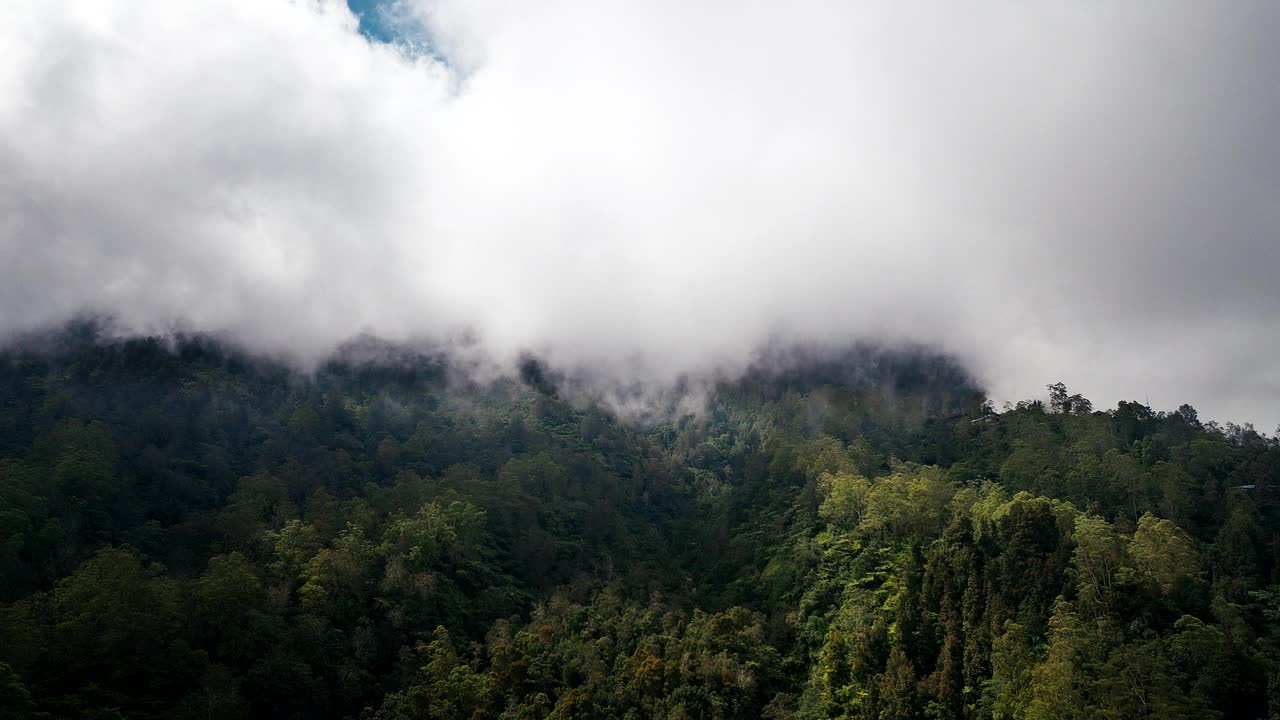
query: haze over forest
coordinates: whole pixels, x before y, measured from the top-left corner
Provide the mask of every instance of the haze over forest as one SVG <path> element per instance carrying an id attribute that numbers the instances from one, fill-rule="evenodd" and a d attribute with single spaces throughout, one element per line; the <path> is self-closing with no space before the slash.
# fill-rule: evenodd
<path id="1" fill-rule="evenodd" d="M 311 365 L 362 332 L 390 340 L 472 338 L 501 365 L 528 351 L 561 368 L 658 388 L 680 377 L 740 372 L 760 347 L 795 342 L 914 341 L 961 357 L 999 402 L 1030 397 L 1058 378 L 1102 403 L 1137 399 L 1163 408 L 1190 401 L 1209 417 L 1273 428 L 1280 422 L 1279 229 L 1280 89 L 1274 81 L 1279 13 L 1271 3 L 1130 2 L 1105 8 L 976 3 L 740 3 L 394 0 L 355 3 L 241 0 L 20 0 L 0 28 L 0 333 L 56 326 L 79 313 L 106 314 L 127 331 L 203 330 Z"/>

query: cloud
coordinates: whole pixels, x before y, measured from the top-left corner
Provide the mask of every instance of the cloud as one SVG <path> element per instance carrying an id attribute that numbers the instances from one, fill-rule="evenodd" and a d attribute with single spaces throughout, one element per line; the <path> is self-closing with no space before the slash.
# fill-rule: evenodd
<path id="1" fill-rule="evenodd" d="M 17 0 L 0 36 L 0 333 L 57 322 L 85 309 L 107 311 L 144 331 L 181 323 L 234 335 L 261 349 L 315 358 L 359 331 L 397 339 L 473 330 L 498 358 L 532 350 L 560 365 L 667 383 L 681 374 L 741 368 L 762 343 L 882 338 L 935 343 L 969 362 L 999 399 L 1034 395 L 1059 378 L 1099 402 L 1138 398 L 1166 407 L 1192 401 L 1205 415 L 1273 425 L 1280 420 L 1280 202 L 1280 87 L 1273 82 L 1280 12 L 1272 3 L 1131 2 L 1113 6 L 1039 6 L 988 0 L 948 7 L 937 3 L 504 1 L 398 0 L 391 14 L 433 50 L 414 54 L 364 38 L 347 6 L 328 0 Z"/>

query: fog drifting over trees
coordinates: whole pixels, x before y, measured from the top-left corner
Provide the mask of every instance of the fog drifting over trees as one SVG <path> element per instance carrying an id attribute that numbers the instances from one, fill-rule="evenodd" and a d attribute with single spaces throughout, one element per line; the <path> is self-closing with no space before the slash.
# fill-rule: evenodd
<path id="1" fill-rule="evenodd" d="M 1102 403 L 1149 397 L 1154 407 L 1192 402 L 1208 416 L 1275 426 L 1280 389 L 1277 302 L 1280 91 L 1274 80 L 1279 9 L 1268 3 L 1134 2 L 1104 9 L 981 2 L 951 9 L 931 3 L 714 3 L 561 1 L 393 3 L 385 8 L 397 42 L 370 41 L 342 3 L 247 0 L 17 0 L 0 33 L 0 330 L 7 333 L 55 324 L 83 311 L 113 315 L 124 328 L 149 331 L 178 327 L 225 333 L 260 350 L 314 359 L 362 331 L 393 340 L 470 336 L 502 362 L 529 350 L 562 367 L 663 384 L 683 374 L 739 371 L 762 344 L 812 341 L 908 340 L 933 344 L 966 360 L 998 399 L 1027 397 L 1059 378 Z"/>

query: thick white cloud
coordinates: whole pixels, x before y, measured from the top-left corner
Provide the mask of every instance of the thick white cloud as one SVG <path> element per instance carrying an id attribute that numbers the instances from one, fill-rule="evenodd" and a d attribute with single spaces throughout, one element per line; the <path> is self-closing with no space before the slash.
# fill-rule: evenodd
<path id="1" fill-rule="evenodd" d="M 622 377 L 659 378 L 737 365 L 766 340 L 911 339 L 939 344 L 970 361 L 998 397 L 1030 396 L 1058 378 L 1100 402 L 1149 397 L 1155 406 L 1194 402 L 1206 415 L 1274 425 L 1280 418 L 1280 172 L 1279 8 L 1269 3 L 1131 2 L 1116 4 L 758 2 L 402 0 L 447 65 L 364 40 L 341 3 L 274 0 L 14 0 L 0 36 L 0 332 L 40 326 L 86 309 L 111 312 L 144 330 L 179 322 L 233 333 L 259 348 L 314 357 L 358 331 L 396 338 L 474 330 L 499 357 L 525 348 Z"/>

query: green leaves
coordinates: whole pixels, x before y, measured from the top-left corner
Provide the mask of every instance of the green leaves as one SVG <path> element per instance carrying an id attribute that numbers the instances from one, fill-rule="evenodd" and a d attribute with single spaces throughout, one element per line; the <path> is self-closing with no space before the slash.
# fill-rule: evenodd
<path id="1" fill-rule="evenodd" d="M 1163 593 L 1171 593 L 1179 583 L 1198 579 L 1202 571 L 1202 560 L 1192 541 L 1183 530 L 1170 521 L 1157 518 L 1148 513 L 1140 518 L 1132 539 L 1128 546 L 1128 552 L 1137 571 L 1157 584 Z"/>
<path id="2" fill-rule="evenodd" d="M 1055 385 L 1048 407 L 1033 401 L 997 414 L 930 384 L 937 368 L 919 367 L 911 382 L 868 385 L 837 369 L 814 377 L 752 378 L 711 389 L 705 414 L 669 418 L 652 427 L 623 422 L 601 406 L 568 403 L 549 382 L 528 386 L 511 379 L 446 383 L 443 367 L 419 358 L 391 366 L 336 362 L 305 376 L 209 347 L 175 353 L 144 342 L 127 361 L 109 345 L 0 366 L 0 535 L 0 705 L 6 712 L 92 717 L 413 717 L 524 720 L 556 718 L 931 718 L 946 719 L 1261 717 L 1276 711 L 1280 649 L 1279 443 L 1242 428 L 1202 423 L 1190 409 L 1165 414 L 1132 402 L 1104 412 Z"/>
<path id="3" fill-rule="evenodd" d="M 900 540 L 921 541 L 939 532 L 942 528 L 948 505 L 954 493 L 954 488 L 944 480 L 937 468 L 903 469 L 890 475 L 876 479 L 865 494 L 865 507 L 857 527 L 859 533 L 885 540 Z"/>

